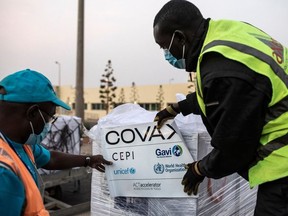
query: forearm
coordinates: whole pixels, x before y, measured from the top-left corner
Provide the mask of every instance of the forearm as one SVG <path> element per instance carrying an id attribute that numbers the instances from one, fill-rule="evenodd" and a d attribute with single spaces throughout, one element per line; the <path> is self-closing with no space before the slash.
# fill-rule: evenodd
<path id="1" fill-rule="evenodd" d="M 94 168 L 101 172 L 105 172 L 105 166 L 108 165 L 113 165 L 112 161 L 109 161 L 105 160 L 101 154 L 87 156 L 85 155 L 74 155 L 55 151 L 51 151 L 50 154 L 51 155 L 50 160 L 43 168 L 50 170 L 58 170 L 69 169 L 74 167 L 78 167 L 87 166 Z"/>
<path id="2" fill-rule="evenodd" d="M 178 101 L 177 108 L 184 116 L 188 115 L 192 113 L 198 115 L 200 114 L 200 111 L 199 106 L 197 100 L 196 92 L 195 92 L 186 96 L 186 99 L 179 102 Z"/>
<path id="3" fill-rule="evenodd" d="M 50 161 L 46 164 L 43 168 L 50 170 L 58 170 L 69 169 L 75 167 L 80 167 L 85 165 L 86 156 L 84 155 L 74 155 L 56 151 L 50 151 L 51 157 Z"/>
<path id="4" fill-rule="evenodd" d="M 231 147 L 229 148 L 219 150 L 215 148 L 200 161 L 199 166 L 200 172 L 205 176 L 216 179 L 224 177 L 234 173 L 240 173 L 247 172 L 249 168 L 250 163 L 254 160 L 255 154 L 255 146 L 258 146 L 258 142 L 244 143 L 240 143 L 236 144 L 231 142 L 231 143 L 227 144 Z"/>

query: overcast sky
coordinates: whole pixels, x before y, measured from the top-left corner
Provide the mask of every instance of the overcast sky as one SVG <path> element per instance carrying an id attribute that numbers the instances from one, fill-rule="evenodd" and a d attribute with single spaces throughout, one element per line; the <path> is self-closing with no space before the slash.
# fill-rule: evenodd
<path id="1" fill-rule="evenodd" d="M 96 87 L 100 85 L 100 80 L 108 60 L 111 60 L 117 86 L 128 85 L 134 82 L 138 85 L 173 83 L 181 83 L 186 82 L 188 77 L 186 71 L 175 69 L 165 61 L 163 52 L 154 41 L 152 24 L 156 14 L 168 0 L 85 0 L 85 44 L 84 83 L 85 87 Z M 61 84 L 75 86 L 76 68 L 77 6 L 79 0 L 0 0 L 0 79 L 10 73 L 28 68 L 36 70 L 46 75 L 54 85 L 58 85 L 59 68 L 55 61 L 61 63 Z M 205 18 L 220 19 L 234 19 L 248 22 L 259 27 L 284 45 L 288 47 L 288 32 L 287 28 L 288 16 L 288 0 L 194 0 L 193 3 L 198 6 Z"/>

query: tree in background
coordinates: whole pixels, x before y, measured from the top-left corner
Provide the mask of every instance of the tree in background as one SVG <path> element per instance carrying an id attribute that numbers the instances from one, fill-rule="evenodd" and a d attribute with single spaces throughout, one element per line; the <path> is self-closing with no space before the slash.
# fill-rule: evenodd
<path id="1" fill-rule="evenodd" d="M 120 91 L 118 99 L 118 105 L 120 105 L 126 103 L 125 96 L 124 88 L 121 88 Z"/>
<path id="2" fill-rule="evenodd" d="M 164 107 L 164 93 L 162 85 L 160 85 L 158 91 L 157 95 L 156 96 L 156 101 L 157 101 L 159 105 L 158 110 L 162 110 Z"/>
<path id="3" fill-rule="evenodd" d="M 188 84 L 189 82 L 188 87 L 188 94 L 195 92 L 196 80 L 196 73 L 191 73 L 190 71 L 189 75 Z"/>
<path id="4" fill-rule="evenodd" d="M 106 65 L 105 72 L 102 76 L 103 78 L 99 81 L 101 82 L 100 87 L 100 91 L 99 89 L 101 103 L 103 104 L 106 110 L 106 114 L 108 114 L 111 108 L 112 109 L 113 109 L 115 105 L 115 101 L 114 100 L 116 96 L 115 91 L 118 88 L 113 84 L 117 81 L 116 80 L 113 75 L 113 71 L 112 64 L 111 60 L 108 60 L 108 64 Z"/>
<path id="5" fill-rule="evenodd" d="M 137 89 L 135 83 L 136 82 L 132 82 L 131 91 L 131 95 L 130 99 L 131 103 L 137 104 L 139 96 L 138 95 Z"/>

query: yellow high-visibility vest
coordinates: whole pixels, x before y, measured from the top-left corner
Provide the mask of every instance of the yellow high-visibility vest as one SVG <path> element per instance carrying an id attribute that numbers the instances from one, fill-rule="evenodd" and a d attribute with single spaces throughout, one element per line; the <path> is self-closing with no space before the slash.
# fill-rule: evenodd
<path id="1" fill-rule="evenodd" d="M 272 38 L 264 32 L 249 24 L 237 21 L 223 20 L 216 21 L 210 20 L 208 31 L 199 57 L 196 73 L 197 79 L 197 99 L 202 112 L 206 117 L 205 105 L 202 92 L 200 64 L 204 54 L 211 52 L 217 52 L 229 59 L 242 63 L 255 72 L 265 76 L 269 79 L 272 85 L 272 97 L 265 118 L 265 125 L 263 129 L 260 141 L 261 145 L 258 150 L 258 157 L 255 162 L 249 169 L 249 182 L 251 187 L 261 184 L 265 182 L 271 181 L 288 176 L 288 84 L 288 49 Z"/>

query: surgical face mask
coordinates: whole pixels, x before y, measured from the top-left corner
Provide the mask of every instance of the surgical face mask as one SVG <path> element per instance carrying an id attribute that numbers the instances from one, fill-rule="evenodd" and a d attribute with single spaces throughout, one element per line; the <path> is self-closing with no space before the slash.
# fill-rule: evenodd
<path id="1" fill-rule="evenodd" d="M 170 51 L 166 49 L 165 51 L 164 49 L 164 54 L 165 58 L 170 64 L 179 69 L 185 69 L 186 67 L 185 60 L 184 58 L 180 59 L 177 60 L 170 52 Z"/>
<path id="2" fill-rule="evenodd" d="M 185 51 L 185 45 L 183 45 L 182 56 L 182 58 L 180 59 L 175 58 L 170 52 L 170 49 L 172 45 L 174 38 L 175 32 L 172 36 L 170 44 L 168 49 L 164 49 L 164 54 L 165 58 L 170 64 L 179 69 L 185 69 L 186 67 L 184 55 Z"/>
<path id="3" fill-rule="evenodd" d="M 24 143 L 30 145 L 40 144 L 42 141 L 46 136 L 50 129 L 50 123 L 47 123 L 44 118 L 40 110 L 39 111 L 39 112 L 42 118 L 44 123 L 44 127 L 42 132 L 39 134 L 38 135 L 34 133 L 34 128 L 32 123 L 30 120 L 30 125 L 32 132 L 29 137 L 27 141 Z"/>

